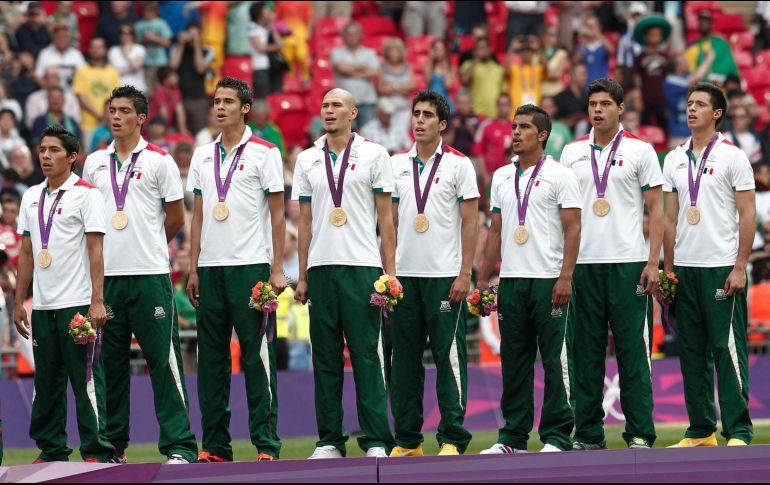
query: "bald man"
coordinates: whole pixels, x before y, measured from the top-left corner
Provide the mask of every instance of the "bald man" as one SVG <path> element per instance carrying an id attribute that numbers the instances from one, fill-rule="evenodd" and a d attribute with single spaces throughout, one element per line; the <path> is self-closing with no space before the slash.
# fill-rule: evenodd
<path id="1" fill-rule="evenodd" d="M 382 312 L 370 303 L 374 283 L 382 274 L 395 275 L 395 232 L 391 210 L 391 193 L 394 189 L 394 181 L 387 149 L 352 132 L 352 124 L 358 113 L 353 96 L 343 89 L 332 89 L 323 99 L 320 114 L 326 134 L 298 156 L 294 175 L 292 199 L 300 201 L 299 242 L 300 275 L 295 297 L 300 302 L 310 305 L 310 327 L 315 385 L 315 405 L 319 439 L 311 459 L 345 457 L 348 434 L 344 428 L 342 402 L 344 346 L 348 346 L 355 379 L 358 416 L 362 435 L 357 442 L 369 457 L 387 457 L 394 444 L 387 417 L 387 394 L 383 353 Z M 378 248 L 377 225 L 382 239 Z"/>

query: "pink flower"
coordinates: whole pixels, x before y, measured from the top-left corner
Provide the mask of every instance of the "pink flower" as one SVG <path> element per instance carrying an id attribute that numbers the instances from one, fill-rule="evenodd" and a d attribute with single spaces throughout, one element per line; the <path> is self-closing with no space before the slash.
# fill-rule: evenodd
<path id="1" fill-rule="evenodd" d="M 386 306 L 386 301 L 384 297 L 381 295 L 376 293 L 372 295 L 372 303 L 376 306 L 383 308 Z"/>
<path id="2" fill-rule="evenodd" d="M 278 300 L 274 300 L 276 299 L 272 300 L 268 303 L 271 312 L 275 312 L 277 309 L 279 304 Z"/>

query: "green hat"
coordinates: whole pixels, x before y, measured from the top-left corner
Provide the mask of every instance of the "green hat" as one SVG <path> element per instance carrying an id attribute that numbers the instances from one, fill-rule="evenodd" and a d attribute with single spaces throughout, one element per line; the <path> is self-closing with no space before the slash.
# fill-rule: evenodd
<path id="1" fill-rule="evenodd" d="M 649 16 L 642 19 L 634 28 L 633 37 L 636 42 L 642 45 L 644 44 L 644 35 L 649 28 L 656 27 L 660 27 L 663 32 L 663 41 L 665 42 L 670 36 L 672 28 L 668 21 L 664 18 L 660 16 Z"/>

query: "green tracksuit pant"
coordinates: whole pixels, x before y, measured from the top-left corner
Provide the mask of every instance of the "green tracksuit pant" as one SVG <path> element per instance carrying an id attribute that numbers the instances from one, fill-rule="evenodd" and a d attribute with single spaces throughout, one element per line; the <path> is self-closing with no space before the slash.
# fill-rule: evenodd
<path id="1" fill-rule="evenodd" d="M 527 449 L 528 438 L 534 422 L 534 366 L 539 349 L 545 373 L 544 398 L 539 429 L 540 440 L 564 450 L 571 449 L 571 437 L 574 421 L 574 403 L 570 391 L 572 387 L 572 330 L 574 315 L 574 302 L 557 309 L 552 309 L 552 291 L 557 279 L 511 278 L 502 278 L 498 292 L 498 318 L 501 337 L 501 355 L 503 386 L 501 408 L 506 424 L 499 432 L 498 442 L 519 449 Z"/>
<path id="2" fill-rule="evenodd" d="M 198 395 L 202 417 L 202 450 L 232 461 L 231 436 L 229 430 L 231 412 L 229 403 L 232 368 L 230 346 L 233 328 L 237 334 L 241 350 L 241 364 L 245 377 L 249 416 L 249 428 L 251 440 L 258 451 L 279 458 L 281 443 L 277 433 L 277 414 L 278 408 L 275 342 L 267 343 L 269 331 L 260 336 L 263 314 L 248 307 L 251 290 L 258 281 L 268 282 L 271 268 L 266 264 L 214 267 L 202 267 L 198 269 L 200 297 L 197 312 L 198 344 Z"/>
<path id="3" fill-rule="evenodd" d="M 178 322 L 169 274 L 153 275 L 111 276 L 105 278 L 105 301 L 115 314 L 104 330 L 104 358 L 107 400 L 107 416 L 106 437 L 121 455 L 128 446 L 130 431 L 130 386 L 131 382 L 130 347 L 133 333 L 141 347 L 149 368 L 154 395 L 155 410 L 160 429 L 159 450 L 162 455 L 169 456 L 176 453 L 191 462 L 197 460 L 197 443 L 190 429 L 188 413 L 188 402 L 178 332 Z"/>
<path id="4" fill-rule="evenodd" d="M 391 316 L 391 333 L 393 349 L 391 388 L 392 408 L 395 424 L 396 444 L 405 448 L 414 449 L 422 443 L 424 377 L 425 371 L 422 360 L 428 337 L 437 370 L 436 390 L 441 417 L 437 435 L 438 444 L 455 444 L 462 454 L 471 440 L 471 434 L 463 426 L 467 399 L 466 302 L 450 304 L 448 297 L 455 278 L 449 277 L 440 278 L 398 277 L 404 288 L 404 298 Z"/>
<path id="5" fill-rule="evenodd" d="M 608 329 L 612 329 L 619 375 L 620 403 L 627 422 L 622 438 L 629 444 L 635 438 L 642 438 L 652 447 L 656 438 L 653 416 L 653 400 L 650 359 L 652 348 L 653 316 L 653 297 L 646 294 L 639 284 L 639 278 L 645 266 L 645 261 L 619 264 L 577 264 L 574 276 L 576 292 L 575 304 L 576 314 L 574 329 L 574 354 L 576 417 L 575 441 L 597 445 L 605 439 L 604 428 L 605 411 L 603 407 L 604 396 L 606 351 L 608 343 Z"/>
<path id="6" fill-rule="evenodd" d="M 686 406 L 690 424 L 685 436 L 689 438 L 706 438 L 717 430 L 714 402 L 714 366 L 718 377 L 720 411 L 723 428 L 723 436 L 728 439 L 735 438 L 750 443 L 753 437 L 753 427 L 748 412 L 749 390 L 747 345 L 747 301 L 745 292 L 729 297 L 724 293 L 724 284 L 733 267 L 702 268 L 688 267 L 676 267 L 675 271 L 680 281 L 674 304 Z"/>
<path id="7" fill-rule="evenodd" d="M 343 425 L 343 417 L 344 345 L 348 347 L 354 373 L 358 416 L 362 436 L 358 438 L 358 444 L 365 451 L 373 447 L 383 447 L 389 454 L 394 444 L 387 416 L 388 401 L 383 354 L 382 312 L 370 303 L 374 282 L 383 274 L 380 268 L 329 265 L 311 268 L 308 272 L 310 330 L 315 387 L 315 407 L 319 438 L 317 446 L 336 446 L 345 456 L 346 450 L 345 444 L 349 436 Z"/>
<path id="8" fill-rule="evenodd" d="M 106 423 L 104 377 L 101 354 L 98 360 L 93 358 L 95 344 L 81 345 L 75 343 L 69 333 L 69 324 L 76 313 L 86 316 L 88 312 L 88 305 L 55 310 L 32 310 L 32 322 L 33 353 L 36 365 L 34 381 L 35 385 L 30 427 L 30 435 L 41 451 L 39 457 L 46 461 L 67 461 L 72 451 L 67 445 L 66 423 L 67 417 L 67 380 L 71 385 L 75 396 L 81 455 L 83 459 L 92 458 L 103 461 L 112 457 L 115 450 L 105 438 L 104 432 Z M 87 380 L 87 371 L 89 364 L 92 368 L 91 380 Z"/>

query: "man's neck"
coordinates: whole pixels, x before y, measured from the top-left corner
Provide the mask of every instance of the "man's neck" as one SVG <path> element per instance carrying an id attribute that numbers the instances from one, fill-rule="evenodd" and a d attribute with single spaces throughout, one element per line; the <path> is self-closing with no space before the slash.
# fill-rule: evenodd
<path id="1" fill-rule="evenodd" d="M 713 136 L 716 131 L 713 125 L 712 126 L 696 129 L 692 131 L 692 143 L 694 152 L 699 152 L 705 148 L 711 140 Z"/>
<path id="2" fill-rule="evenodd" d="M 601 146 L 603 148 L 605 147 L 613 140 L 620 129 L 620 125 L 618 123 L 616 126 L 606 131 L 594 130 L 594 144 Z"/>
<path id="3" fill-rule="evenodd" d="M 63 112 L 58 112 L 50 111 L 49 113 L 54 119 L 58 120 L 62 120 L 63 118 Z"/>
<path id="4" fill-rule="evenodd" d="M 332 153 L 339 154 L 345 149 L 349 141 L 352 131 L 351 129 L 347 129 L 343 130 L 340 130 L 334 133 L 327 134 L 327 141 L 329 149 Z"/>
<path id="5" fill-rule="evenodd" d="M 417 142 L 416 145 L 417 156 L 424 162 L 427 162 L 430 158 L 436 152 L 441 141 L 440 136 L 435 139 L 430 141 L 422 142 L 424 143 Z"/>
<path id="6" fill-rule="evenodd" d="M 537 149 L 530 152 L 521 154 L 518 159 L 519 167 L 524 171 L 534 166 L 538 163 L 540 159 L 543 154 L 542 146 L 539 145 Z"/>
<path id="7" fill-rule="evenodd" d="M 94 67 L 104 67 L 106 64 L 106 59 L 94 60 L 93 58 L 91 61 L 91 66 Z"/>
<path id="8" fill-rule="evenodd" d="M 240 123 L 232 127 L 225 128 L 222 133 L 221 143 L 224 147 L 226 152 L 229 153 L 241 140 L 245 131 L 246 127 L 244 123 Z"/>
<path id="9" fill-rule="evenodd" d="M 139 130 L 138 129 L 133 133 L 127 137 L 115 138 L 115 150 L 120 160 L 125 160 L 138 144 L 141 137 Z"/>
<path id="10" fill-rule="evenodd" d="M 58 189 L 67 181 L 71 174 L 71 172 L 65 173 L 52 177 L 48 178 L 48 189 L 49 193 L 54 191 Z"/>

